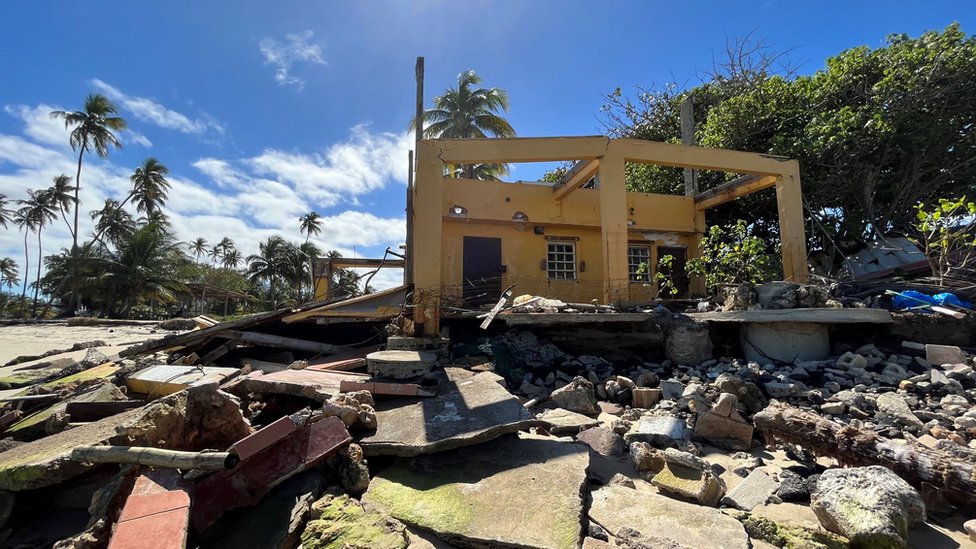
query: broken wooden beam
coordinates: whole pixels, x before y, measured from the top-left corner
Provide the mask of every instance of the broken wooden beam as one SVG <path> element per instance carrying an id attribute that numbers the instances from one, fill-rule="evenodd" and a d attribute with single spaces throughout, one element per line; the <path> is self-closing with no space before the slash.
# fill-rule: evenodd
<path id="1" fill-rule="evenodd" d="M 71 422 L 75 423 L 80 422 L 90 422 L 99 420 L 122 412 L 127 410 L 144 406 L 147 402 L 140 400 L 117 400 L 119 401 L 69 402 L 66 405 L 65 411 L 70 417 Z"/>
<path id="2" fill-rule="evenodd" d="M 507 301 L 512 294 L 513 285 L 507 288 L 501 295 L 497 302 L 489 312 L 480 326 L 481 329 L 486 329 L 491 323 L 504 306 Z"/>
<path id="3" fill-rule="evenodd" d="M 774 440 L 799 445 L 818 455 L 832 457 L 844 465 L 858 466 L 877 465 L 885 466 L 916 487 L 939 491 L 947 500 L 971 508 L 976 504 L 976 461 L 957 459 L 949 453 L 913 442 L 901 443 L 886 439 L 871 431 L 857 429 L 822 417 L 815 413 L 780 403 L 775 402 L 753 416 L 755 427 L 763 432 L 769 444 Z"/>
<path id="4" fill-rule="evenodd" d="M 236 454 L 225 452 L 190 452 L 170 450 L 150 447 L 116 446 L 97 445 L 75 447 L 71 453 L 71 460 L 89 463 L 132 463 L 146 466 L 189 470 L 194 469 L 210 472 L 234 468 L 240 460 Z"/>
<path id="5" fill-rule="evenodd" d="M 430 397 L 435 396 L 435 392 L 416 384 L 408 383 L 403 384 L 361 381 L 341 380 L 339 387 L 340 392 L 368 391 L 373 395 L 410 396 Z"/>
<path id="6" fill-rule="evenodd" d="M 346 347 L 325 343 L 263 333 L 227 330 L 217 335 L 217 337 L 225 338 L 255 345 L 290 349 L 320 354 L 334 354 L 350 350 Z"/>

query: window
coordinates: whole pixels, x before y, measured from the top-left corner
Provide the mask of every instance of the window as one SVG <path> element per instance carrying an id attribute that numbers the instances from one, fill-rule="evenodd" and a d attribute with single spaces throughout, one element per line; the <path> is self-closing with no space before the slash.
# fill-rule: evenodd
<path id="1" fill-rule="evenodd" d="M 548 247 L 547 266 L 548 278 L 558 280 L 563 279 L 576 280 L 576 272 L 575 244 L 570 242 L 549 242 Z"/>
<path id="2" fill-rule="evenodd" d="M 628 264 L 629 278 L 631 282 L 649 282 L 651 269 L 650 260 L 650 246 L 628 246 Z M 647 264 L 642 273 L 640 270 L 641 264 Z"/>

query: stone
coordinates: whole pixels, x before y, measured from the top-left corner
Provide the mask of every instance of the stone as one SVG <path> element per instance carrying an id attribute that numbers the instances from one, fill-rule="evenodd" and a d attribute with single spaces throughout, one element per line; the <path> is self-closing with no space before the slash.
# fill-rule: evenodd
<path id="1" fill-rule="evenodd" d="M 87 349 L 84 358 L 79 363 L 80 367 L 87 369 L 96 367 L 109 361 L 108 356 L 101 352 L 96 348 L 92 347 Z"/>
<path id="2" fill-rule="evenodd" d="M 374 506 L 411 526 L 430 531 L 446 542 L 466 547 L 518 547 L 548 549 L 574 549 L 580 545 L 583 504 L 582 493 L 589 461 L 588 451 L 581 445 L 520 433 L 488 444 L 400 461 L 375 476 L 361 501 Z M 616 485 L 613 489 L 630 490 Z"/>
<path id="3" fill-rule="evenodd" d="M 786 398 L 794 396 L 798 393 L 797 385 L 795 383 L 773 382 L 764 383 L 764 388 L 767 394 L 772 398 Z"/>
<path id="4" fill-rule="evenodd" d="M 336 475 L 340 484 L 348 494 L 359 496 L 367 490 L 370 482 L 369 469 L 363 457 L 361 448 L 356 444 L 350 444 L 329 460 L 330 464 Z"/>
<path id="5" fill-rule="evenodd" d="M 259 547 L 273 549 L 289 549 L 296 546 L 303 535 L 303 528 L 310 515 L 312 505 L 321 494 L 321 476 L 317 470 L 310 470 L 290 478 L 272 489 L 254 507 L 246 507 L 235 513 L 229 513 L 202 533 L 200 546 L 205 547 L 219 546 L 224 547 Z"/>
<path id="6" fill-rule="evenodd" d="M 398 379 L 407 379 L 423 375 L 432 371 L 437 358 L 435 354 L 423 351 L 387 350 L 389 351 L 379 351 L 371 353 L 366 356 L 367 372 L 383 378 Z"/>
<path id="7" fill-rule="evenodd" d="M 539 421 L 543 423 L 549 432 L 557 436 L 566 435 L 576 435 L 579 431 L 600 425 L 600 421 L 591 417 L 560 408 L 546 410 L 536 416 Z"/>
<path id="8" fill-rule="evenodd" d="M 323 417 L 338 417 L 347 428 L 354 426 L 361 426 L 367 429 L 376 429 L 377 425 L 376 413 L 373 407 L 374 401 L 371 394 L 367 391 L 356 391 L 347 393 L 342 393 L 332 396 L 322 405 Z"/>
<path id="9" fill-rule="evenodd" d="M 628 445 L 636 441 L 645 442 L 661 448 L 678 445 L 684 442 L 688 437 L 686 424 L 684 420 L 672 415 L 645 415 L 640 418 L 635 428 L 623 436 Z"/>
<path id="10" fill-rule="evenodd" d="M 784 469 L 778 475 L 780 483 L 775 495 L 785 502 L 809 502 L 811 491 L 815 487 L 817 478 L 813 477 L 805 478 L 799 474 L 788 469 Z"/>
<path id="11" fill-rule="evenodd" d="M 660 450 L 655 448 L 644 442 L 635 442 L 629 445 L 629 453 L 633 463 L 638 472 L 649 472 L 658 473 L 665 467 L 664 453 Z"/>
<path id="12" fill-rule="evenodd" d="M 761 469 L 754 469 L 749 475 L 732 489 L 723 499 L 723 503 L 745 511 L 750 511 L 757 506 L 764 505 L 769 498 L 775 493 L 778 487 L 778 483 Z"/>
<path id="13" fill-rule="evenodd" d="M 724 288 L 723 307 L 723 311 L 741 311 L 756 308 L 758 297 L 755 286 L 748 283 L 742 283 L 736 286 Z"/>
<path id="14" fill-rule="evenodd" d="M 924 503 L 916 490 L 890 470 L 881 466 L 870 466 L 841 469 L 829 469 L 820 476 L 817 486 L 811 497 L 811 507 L 826 530 L 848 537 L 854 547 L 879 548 L 885 547 L 902 548 L 907 547 L 908 531 L 913 525 L 924 521 L 926 516 Z"/>
<path id="15" fill-rule="evenodd" d="M 679 547 L 702 549 L 745 549 L 751 547 L 750 540 L 740 522 L 718 510 L 680 501 L 647 491 L 630 489 L 622 486 L 606 486 L 593 492 L 589 515 L 591 521 L 601 525 L 610 535 L 619 538 L 625 534 L 625 530 L 631 529 L 645 536 L 663 539 Z M 659 543 L 645 547 L 663 548 L 676 546 Z"/>
<path id="16" fill-rule="evenodd" d="M 725 493 L 725 486 L 721 479 L 713 473 L 709 467 L 702 460 L 684 452 L 679 452 L 669 448 L 665 452 L 665 467 L 657 474 L 653 478 L 651 482 L 661 490 L 666 492 L 695 500 L 704 505 L 711 506 L 716 506 Z"/>
<path id="17" fill-rule="evenodd" d="M 563 387 L 553 391 L 550 397 L 558 406 L 571 411 L 583 414 L 593 415 L 599 412 L 594 391 L 594 384 L 581 376 L 577 376 L 568 384 Z"/>
<path id="18" fill-rule="evenodd" d="M 306 549 L 348 548 L 392 549 L 406 549 L 410 544 L 410 537 L 402 523 L 370 507 L 366 506 L 344 494 L 329 494 L 311 504 L 311 518 L 301 535 L 301 546 Z M 245 543 L 241 547 L 257 546 Z"/>
<path id="19" fill-rule="evenodd" d="M 842 415 L 845 411 L 845 404 L 842 402 L 824 402 L 820 407 L 821 412 L 826 414 L 837 415 Z"/>
<path id="20" fill-rule="evenodd" d="M 576 440 L 585 444 L 600 455 L 612 457 L 618 457 L 623 455 L 625 450 L 624 441 L 622 437 L 606 427 L 598 426 L 580 432 L 577 437 Z"/>
<path id="21" fill-rule="evenodd" d="M 964 528 L 968 535 L 971 541 L 976 542 L 976 519 L 972 520 L 964 522 Z"/>
<path id="22" fill-rule="evenodd" d="M 716 405 L 710 410 L 701 411 L 698 415 L 694 430 L 695 437 L 712 443 L 720 447 L 735 450 L 746 450 L 750 448 L 754 429 L 752 425 L 743 418 L 736 409 L 737 396 L 727 393 L 722 393 Z"/>
<path id="23" fill-rule="evenodd" d="M 162 321 L 159 325 L 159 329 L 170 331 L 183 331 L 192 330 L 197 327 L 196 321 L 192 319 L 178 318 L 173 318 Z"/>
<path id="24" fill-rule="evenodd" d="M 948 414 L 952 416 L 956 416 L 964 414 L 973 407 L 965 397 L 958 395 L 945 395 L 939 402 L 940 407 Z"/>
<path id="25" fill-rule="evenodd" d="M 379 455 L 415 456 L 484 442 L 505 434 L 529 428 L 534 422 L 532 414 L 512 395 L 498 383 L 499 376 L 489 372 L 473 374 L 460 368 L 446 368 L 439 375 L 440 382 L 436 396 L 420 399 L 403 397 L 381 401 L 376 404 L 377 427 L 375 432 L 362 438 L 359 442 L 366 456 Z"/>
<path id="26" fill-rule="evenodd" d="M 917 430 L 924 426 L 923 422 L 914 415 L 908 405 L 902 397 L 895 393 L 890 392 L 879 395 L 876 401 L 879 410 L 894 420 L 897 424 Z"/>
<path id="27" fill-rule="evenodd" d="M 959 347 L 950 345 L 925 344 L 925 350 L 926 356 L 925 361 L 933 365 L 956 364 L 966 362 L 966 356 Z"/>
<path id="28" fill-rule="evenodd" d="M 621 486 L 633 489 L 637 488 L 634 481 L 629 477 L 620 473 L 616 473 L 610 480 L 607 484 L 613 486 Z"/>
<path id="29" fill-rule="evenodd" d="M 686 388 L 685 384 L 673 379 L 665 380 L 660 382 L 660 388 L 662 392 L 662 398 L 668 400 L 676 400 L 682 397 Z"/>
<path id="30" fill-rule="evenodd" d="M 241 412 L 239 401 L 230 395 L 217 390 L 214 386 L 200 386 L 159 399 L 140 408 L 114 415 L 96 422 L 81 425 L 35 441 L 17 446 L 0 454 L 0 490 L 18 491 L 55 485 L 89 470 L 93 465 L 70 460 L 70 453 L 75 446 L 104 443 L 118 445 L 152 446 L 161 448 L 194 451 L 217 448 L 226 448 L 250 433 L 250 427 Z"/>
<path id="31" fill-rule="evenodd" d="M 662 398 L 662 390 L 658 388 L 652 388 L 641 387 L 632 389 L 632 405 L 634 408 L 649 409 L 654 407 Z"/>
<path id="32" fill-rule="evenodd" d="M 713 346 L 707 324 L 703 323 L 693 323 L 677 325 L 668 330 L 665 341 L 665 352 L 669 359 L 676 364 L 696 366 L 712 358 Z"/>
<path id="33" fill-rule="evenodd" d="M 788 309 L 797 307 L 797 295 L 800 285 L 796 283 L 784 281 L 772 281 L 757 286 L 756 288 L 758 303 L 762 309 Z"/>
<path id="34" fill-rule="evenodd" d="M 836 359 L 836 367 L 840 369 L 865 369 L 867 366 L 867 359 L 861 355 L 851 352 L 847 352 Z"/>

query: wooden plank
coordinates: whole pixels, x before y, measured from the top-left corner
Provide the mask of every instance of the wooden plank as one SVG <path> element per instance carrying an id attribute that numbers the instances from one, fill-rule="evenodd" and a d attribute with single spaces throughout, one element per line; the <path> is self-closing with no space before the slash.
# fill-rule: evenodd
<path id="1" fill-rule="evenodd" d="M 504 306 L 507 301 L 511 296 L 514 285 L 512 285 L 504 291 L 497 302 L 490 311 L 479 327 L 483 330 L 487 328 Z"/>
<path id="2" fill-rule="evenodd" d="M 407 396 L 411 396 L 430 397 L 435 396 L 435 392 L 427 389 L 416 384 L 408 383 L 403 384 L 363 381 L 341 380 L 339 387 L 340 392 L 367 391 L 374 395 Z"/>
<path id="3" fill-rule="evenodd" d="M 581 187 L 597 173 L 600 163 L 600 159 L 594 159 L 587 161 L 580 161 L 562 178 L 553 187 L 554 199 L 558 201 L 563 199 L 571 192 Z"/>
<path id="4" fill-rule="evenodd" d="M 738 323 L 760 323 L 799 322 L 833 324 L 853 324 L 857 323 L 886 324 L 894 322 L 889 312 L 883 309 L 857 308 L 846 308 L 842 309 L 828 308 L 797 308 L 795 309 L 738 311 L 695 313 L 688 313 L 687 316 L 695 320 L 702 321 Z"/>
<path id="5" fill-rule="evenodd" d="M 219 471 L 233 468 L 239 461 L 237 455 L 226 452 L 192 452 L 171 450 L 152 447 L 124 446 L 96 445 L 92 446 L 77 446 L 71 450 L 70 458 L 74 461 L 89 463 L 129 463 L 158 468 L 187 469 L 195 469 L 207 472 Z"/>
<path id="6" fill-rule="evenodd" d="M 346 371 L 355 370 L 366 366 L 365 356 L 381 349 L 382 345 L 374 345 L 357 349 L 346 353 L 342 353 L 334 355 L 326 359 L 320 359 L 309 361 L 306 369 L 317 371 Z"/>
<path id="7" fill-rule="evenodd" d="M 126 384 L 130 391 L 143 394 L 157 396 L 165 396 L 182 390 L 190 386 L 212 382 L 221 383 L 227 379 L 237 375 L 241 370 L 233 368 L 187 366 L 157 365 L 137 372 L 127 377 Z"/>
<path id="8" fill-rule="evenodd" d="M 319 342 L 263 333 L 227 330 L 217 336 L 257 345 L 296 350 L 324 354 L 332 354 L 348 350 L 348 347 Z"/>
<path id="9" fill-rule="evenodd" d="M 696 208 L 700 210 L 708 209 L 767 188 L 775 186 L 777 177 L 750 174 L 738 178 L 698 194 L 694 197 Z"/>

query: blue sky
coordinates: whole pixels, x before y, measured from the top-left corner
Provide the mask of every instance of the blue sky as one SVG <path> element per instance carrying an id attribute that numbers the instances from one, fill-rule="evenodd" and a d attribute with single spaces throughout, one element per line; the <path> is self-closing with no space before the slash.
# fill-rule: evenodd
<path id="1" fill-rule="evenodd" d="M 692 87 L 727 41 L 752 32 L 791 54 L 803 74 L 816 71 L 828 57 L 855 45 L 880 46 L 889 32 L 914 35 L 958 21 L 967 34 L 976 29 L 976 3 L 935 1 L 843 2 L 726 1 L 674 2 L 491 1 L 341 2 L 226 0 L 149 2 L 113 1 L 79 2 L 4 2 L 0 23 L 0 192 L 14 199 L 25 197 L 27 188 L 44 188 L 57 173 L 75 174 L 64 126 L 46 116 L 51 109 L 79 109 L 87 93 L 100 92 L 115 100 L 131 127 L 120 135 L 126 146 L 102 161 L 89 156 L 82 177 L 84 213 L 97 207 L 105 197 L 125 195 L 131 170 L 149 155 L 170 166 L 173 185 L 168 208 L 180 239 L 232 237 L 245 254 L 254 252 L 259 241 L 276 232 L 298 240 L 297 216 L 314 209 L 328 219 L 318 244 L 351 256 L 375 256 L 402 242 L 406 155 L 412 140 L 405 130 L 414 107 L 414 57 L 425 55 L 427 100 L 451 84 L 458 73 L 471 67 L 484 77 L 484 84 L 508 89 L 512 105 L 508 118 L 520 136 L 601 134 L 599 110 L 606 92 L 674 81 Z M 23 236 L 13 228 L 0 231 L 0 254 L 23 262 Z M 70 242 L 62 222 L 45 230 L 47 251 Z M 540 166 L 520 166 L 511 175 L 518 180 L 540 176 Z M 377 286 L 391 285 L 400 274 L 389 272 Z"/>

